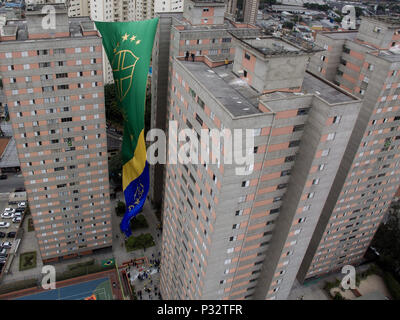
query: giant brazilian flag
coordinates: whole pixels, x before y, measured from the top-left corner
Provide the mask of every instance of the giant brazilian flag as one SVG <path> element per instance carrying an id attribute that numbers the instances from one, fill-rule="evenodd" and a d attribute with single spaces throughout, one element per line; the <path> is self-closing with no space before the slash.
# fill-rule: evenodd
<path id="1" fill-rule="evenodd" d="M 144 135 L 144 115 L 147 79 L 155 34 L 159 18 L 149 20 L 133 22 L 95 22 L 97 28 L 101 34 L 104 48 L 111 65 L 117 94 L 118 104 L 122 111 L 124 118 L 124 132 L 122 146 L 123 173 L 123 188 L 127 210 L 119 226 L 128 238 L 131 234 L 129 221 L 140 212 L 144 204 L 149 188 L 149 166 L 146 160 L 146 149 Z"/>

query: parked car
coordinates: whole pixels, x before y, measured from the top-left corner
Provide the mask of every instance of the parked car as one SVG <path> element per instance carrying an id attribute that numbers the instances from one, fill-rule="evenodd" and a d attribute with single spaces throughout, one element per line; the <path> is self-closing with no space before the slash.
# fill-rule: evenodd
<path id="1" fill-rule="evenodd" d="M 16 232 L 9 232 L 7 235 L 8 238 L 15 238 L 16 234 Z"/>
<path id="2" fill-rule="evenodd" d="M 4 212 L 15 213 L 15 209 L 11 208 L 6 208 L 5 207 Z"/>
<path id="3" fill-rule="evenodd" d="M 14 217 L 12 220 L 13 223 L 17 223 L 21 222 L 21 217 Z"/>
<path id="4" fill-rule="evenodd" d="M 20 212 L 16 212 L 14 215 L 14 217 L 21 217 L 22 215 L 22 213 Z"/>
<path id="5" fill-rule="evenodd" d="M 7 235 L 3 232 L 0 232 L 0 238 L 5 238 L 6 236 Z"/>
<path id="6" fill-rule="evenodd" d="M 5 174 L 1 174 L 3 175 L 0 175 L 0 180 L 3 180 L 8 178 L 9 177 Z"/>
<path id="7" fill-rule="evenodd" d="M 12 245 L 12 242 L 8 241 L 2 243 L 2 248 L 5 248 L 10 249 Z"/>
<path id="8" fill-rule="evenodd" d="M 16 208 L 15 211 L 17 213 L 21 213 L 25 211 L 25 208 Z"/>
<path id="9" fill-rule="evenodd" d="M 26 206 L 26 202 L 22 202 L 18 203 L 18 208 L 25 208 Z"/>
<path id="10" fill-rule="evenodd" d="M 3 212 L 5 213 L 1 214 L 1 217 L 5 219 L 10 219 L 14 217 L 14 213 L 7 212 Z"/>
<path id="11" fill-rule="evenodd" d="M 10 223 L 5 222 L 1 221 L 0 224 L 0 228 L 8 228 L 10 225 Z"/>
<path id="12" fill-rule="evenodd" d="M 8 256 L 7 251 L 9 250 L 5 248 L 1 248 L 3 249 L 0 249 L 0 257 L 7 257 Z"/>

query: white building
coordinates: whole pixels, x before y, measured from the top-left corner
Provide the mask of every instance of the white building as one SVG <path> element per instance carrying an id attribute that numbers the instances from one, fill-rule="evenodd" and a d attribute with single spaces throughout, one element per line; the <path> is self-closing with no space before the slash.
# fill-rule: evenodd
<path id="1" fill-rule="evenodd" d="M 165 12 L 183 12 L 183 0 L 154 0 L 154 10 L 156 13 Z"/>

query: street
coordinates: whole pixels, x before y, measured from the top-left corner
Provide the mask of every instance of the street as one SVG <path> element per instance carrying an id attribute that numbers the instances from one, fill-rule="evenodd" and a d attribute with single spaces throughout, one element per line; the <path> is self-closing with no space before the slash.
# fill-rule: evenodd
<path id="1" fill-rule="evenodd" d="M 24 180 L 22 176 L 21 172 L 17 173 L 3 173 L 6 174 L 8 178 L 3 180 L 0 180 L 0 194 L 3 193 L 8 193 L 13 192 L 16 188 L 20 188 L 24 187 Z"/>

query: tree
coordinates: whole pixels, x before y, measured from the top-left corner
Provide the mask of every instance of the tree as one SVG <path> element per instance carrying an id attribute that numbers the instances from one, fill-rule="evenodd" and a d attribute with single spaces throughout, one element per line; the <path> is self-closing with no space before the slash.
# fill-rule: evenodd
<path id="1" fill-rule="evenodd" d="M 106 117 L 109 121 L 120 124 L 123 122 L 123 116 L 121 111 L 119 107 L 118 107 L 116 94 L 115 89 L 115 85 L 113 84 L 106 84 L 104 87 L 104 93 L 105 105 Z"/>
<path id="2" fill-rule="evenodd" d="M 124 202 L 120 201 L 117 204 L 116 208 L 115 209 L 117 215 L 120 216 L 124 215 L 126 211 L 126 206 Z"/>
<path id="3" fill-rule="evenodd" d="M 109 163 L 109 169 L 110 177 L 113 182 L 118 185 L 122 185 L 122 154 L 123 153 L 119 152 L 115 155 L 110 158 Z"/>
<path id="4" fill-rule="evenodd" d="M 398 204 L 392 204 L 391 209 L 392 211 L 389 215 L 386 223 L 382 223 L 379 227 L 372 241 L 372 246 L 378 251 L 379 255 L 379 261 L 382 268 L 393 273 L 395 275 L 399 276 L 400 272 L 400 235 L 399 220 L 400 210 L 396 209 Z"/>
<path id="5" fill-rule="evenodd" d="M 287 21 L 283 23 L 282 27 L 288 29 L 292 30 L 294 26 L 294 23 L 292 22 Z"/>
<path id="6" fill-rule="evenodd" d="M 363 13 L 363 9 L 359 7 L 355 6 L 357 7 L 355 7 L 356 17 L 360 17 Z"/>

